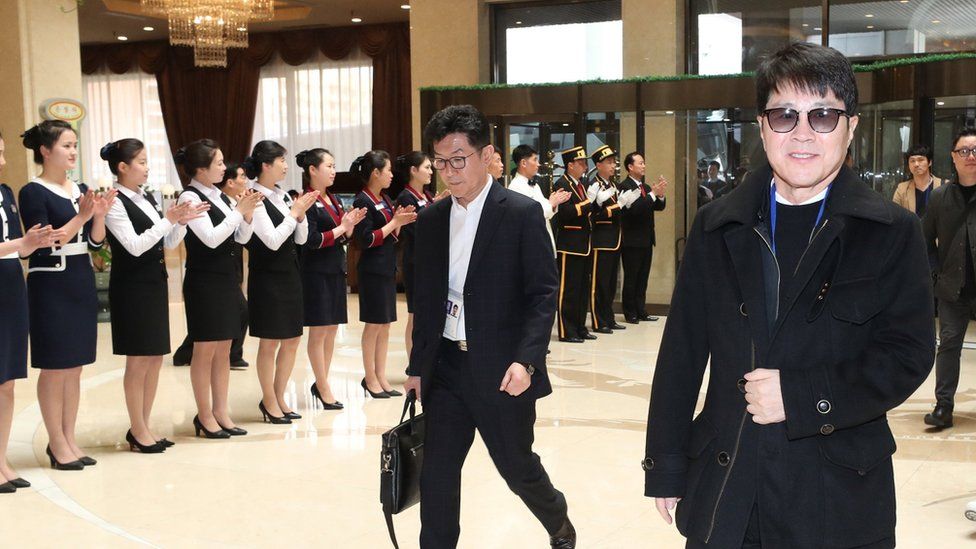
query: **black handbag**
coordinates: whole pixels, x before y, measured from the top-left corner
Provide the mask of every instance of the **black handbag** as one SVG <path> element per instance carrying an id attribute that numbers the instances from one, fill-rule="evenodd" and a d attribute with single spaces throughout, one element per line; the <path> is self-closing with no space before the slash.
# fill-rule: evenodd
<path id="1" fill-rule="evenodd" d="M 417 415 L 415 411 L 416 403 L 416 392 L 410 391 L 407 395 L 399 425 L 382 434 L 380 498 L 390 537 L 394 547 L 399 549 L 394 529 L 392 516 L 412 506 L 420 501 L 420 476 L 422 465 L 425 428 L 425 417 L 423 413 Z M 409 419 L 404 420 L 409 411 Z"/>

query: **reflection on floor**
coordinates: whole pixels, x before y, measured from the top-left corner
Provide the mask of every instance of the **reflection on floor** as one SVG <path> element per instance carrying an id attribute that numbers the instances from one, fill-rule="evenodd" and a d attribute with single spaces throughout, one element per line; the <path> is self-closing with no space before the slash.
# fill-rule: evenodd
<path id="1" fill-rule="evenodd" d="M 122 395 L 122 360 L 110 354 L 109 325 L 99 325 L 99 360 L 85 369 L 78 431 L 82 445 L 99 464 L 82 472 L 54 471 L 43 465 L 46 439 L 35 397 L 36 371 L 19 384 L 10 454 L 13 466 L 35 486 L 0 498 L 0 534 L 3 546 L 100 547 L 275 547 L 382 548 L 389 544 L 378 498 L 380 434 L 399 419 L 403 399 L 371 400 L 361 392 L 360 322 L 341 328 L 330 381 L 337 397 L 347 405 L 342 412 L 313 410 L 308 388 L 313 380 L 303 346 L 289 392 L 290 404 L 305 417 L 290 426 L 260 424 L 255 368 L 231 374 L 231 392 L 235 420 L 251 434 L 222 442 L 192 438 L 193 403 L 188 368 L 174 368 L 165 360 L 154 416 L 155 432 L 178 443 L 163 455 L 130 454 L 122 440 L 128 425 Z M 565 492 L 582 547 L 683 547 L 680 535 L 662 522 L 642 492 L 641 462 L 650 382 L 664 320 L 645 323 L 583 345 L 553 343 L 549 369 L 556 393 L 540 402 L 535 445 L 556 486 Z M 965 502 L 976 498 L 976 377 L 973 373 L 974 353 L 965 350 L 954 428 L 941 433 L 927 432 L 921 420 L 932 404 L 933 379 L 889 416 L 900 447 L 895 460 L 899 504 L 898 541 L 902 547 L 964 547 L 976 541 L 976 526 L 963 517 Z M 547 535 L 497 475 L 481 442 L 475 442 L 464 472 L 461 547 L 547 547 Z M 391 337 L 390 370 L 401 373 L 407 359 L 403 350 L 404 303 Z M 403 547 L 415 547 L 419 528 L 417 507 L 395 518 Z M 172 305 L 174 343 L 184 335 L 181 305 Z M 245 357 L 253 363 L 257 341 L 248 338 Z M 358 318 L 355 298 L 350 300 L 350 319 Z"/>

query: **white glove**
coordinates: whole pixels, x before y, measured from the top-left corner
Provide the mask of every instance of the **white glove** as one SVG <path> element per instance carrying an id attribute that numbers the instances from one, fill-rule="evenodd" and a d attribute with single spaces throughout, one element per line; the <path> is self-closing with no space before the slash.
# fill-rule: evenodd
<path id="1" fill-rule="evenodd" d="M 640 194 L 637 189 L 632 189 L 630 190 L 624 191 L 619 194 L 618 201 L 622 208 L 629 208 L 636 200 Z"/>
<path id="2" fill-rule="evenodd" d="M 594 182 L 588 187 L 586 193 L 588 198 L 592 203 L 597 197 L 598 193 L 600 189 L 600 185 L 599 182 Z"/>
<path id="3" fill-rule="evenodd" d="M 616 190 L 613 186 L 608 187 L 598 191 L 596 200 L 600 206 L 608 200 L 615 194 Z"/>

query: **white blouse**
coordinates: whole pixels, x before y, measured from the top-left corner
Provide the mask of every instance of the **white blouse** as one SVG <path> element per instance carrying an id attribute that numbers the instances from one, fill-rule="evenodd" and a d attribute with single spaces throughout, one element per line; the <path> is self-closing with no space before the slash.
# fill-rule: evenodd
<path id="1" fill-rule="evenodd" d="M 555 258 L 555 244 L 551 226 L 549 220 L 555 215 L 555 211 L 552 207 L 549 199 L 544 196 L 539 185 L 530 185 L 528 179 L 523 175 L 516 173 L 508 187 L 512 191 L 522 194 L 537 201 L 542 208 L 543 213 L 546 220 L 545 226 L 553 246 L 553 254 Z"/>
<path id="2" fill-rule="evenodd" d="M 218 247 L 232 235 L 237 243 L 246 244 L 252 235 L 252 226 L 245 222 L 242 215 L 236 210 L 225 204 L 222 199 L 222 191 L 214 186 L 208 187 L 193 179 L 189 186 L 201 191 L 208 200 L 225 214 L 225 219 L 219 224 L 214 226 L 208 214 L 189 221 L 188 227 L 204 244 L 213 249 Z M 188 203 L 195 204 L 201 203 L 201 199 L 193 192 L 184 192 L 179 197 L 178 204 Z"/>
<path id="3" fill-rule="evenodd" d="M 171 223 L 165 216 L 161 216 L 154 206 L 146 198 L 143 190 L 136 192 L 116 183 L 115 188 L 129 199 L 155 223 L 152 227 L 140 234 L 136 234 L 133 224 L 126 211 L 124 204 L 118 199 L 114 202 L 106 217 L 106 227 L 122 245 L 128 253 L 134 256 L 140 256 L 155 245 L 159 240 L 163 239 L 165 247 L 171 249 L 176 248 L 184 237 L 187 229 L 184 225 Z"/>
<path id="4" fill-rule="evenodd" d="M 290 215 L 292 200 L 288 193 L 279 187 L 269 188 L 256 182 L 252 182 L 251 187 L 265 196 L 264 202 L 255 209 L 252 221 L 253 232 L 270 250 L 278 250 L 285 240 L 293 235 L 296 244 L 303 245 L 307 241 L 308 233 L 307 217 L 300 222 Z M 276 228 L 273 224 L 267 211 L 271 207 L 276 208 L 285 218 Z"/>

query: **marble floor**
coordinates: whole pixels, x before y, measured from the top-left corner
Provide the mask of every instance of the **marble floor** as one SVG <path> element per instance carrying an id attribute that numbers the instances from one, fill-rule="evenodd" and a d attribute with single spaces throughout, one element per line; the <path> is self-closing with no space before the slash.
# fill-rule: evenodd
<path id="1" fill-rule="evenodd" d="M 46 439 L 35 395 L 36 370 L 19 383 L 9 461 L 34 487 L 0 497 L 0 547 L 280 547 L 389 548 L 378 496 L 380 434 L 398 421 L 403 399 L 371 400 L 361 392 L 360 322 L 341 328 L 330 380 L 336 395 L 347 407 L 341 412 L 314 410 L 309 392 L 312 377 L 303 348 L 289 390 L 290 404 L 305 417 L 289 426 L 262 424 L 257 407 L 259 391 L 254 368 L 231 373 L 231 398 L 235 420 L 251 434 L 222 442 L 192 438 L 193 403 L 188 368 L 177 368 L 165 359 L 153 420 L 155 431 L 178 443 L 161 456 L 130 453 L 123 440 L 128 425 L 122 394 L 122 360 L 110 354 L 109 325 L 99 325 L 99 361 L 85 368 L 78 431 L 81 444 L 99 464 L 80 472 L 55 471 L 46 466 Z M 556 486 L 566 494 L 582 548 L 683 547 L 681 537 L 658 517 L 650 500 L 642 497 L 642 459 L 649 386 L 664 318 L 582 345 L 553 343 L 548 369 L 556 392 L 539 403 L 535 447 Z M 898 538 L 900 547 L 967 547 L 976 543 L 976 524 L 963 518 L 964 505 L 976 496 L 976 351 L 965 351 L 954 429 L 939 433 L 927 432 L 921 419 L 931 406 L 934 380 L 930 378 L 913 397 L 889 415 L 900 448 L 894 461 L 898 492 Z M 500 479 L 479 440 L 475 442 L 464 472 L 461 548 L 548 547 L 547 534 Z M 415 506 L 395 518 L 402 547 L 416 547 L 419 528 L 418 510 Z M 389 368 L 400 373 L 405 362 L 402 320 L 393 327 Z M 172 305 L 174 345 L 183 335 L 182 306 Z M 244 356 L 253 362 L 257 341 L 248 338 Z M 350 319 L 357 319 L 356 300 L 350 299 Z M 400 319 L 405 318 L 405 305 L 400 302 Z"/>

